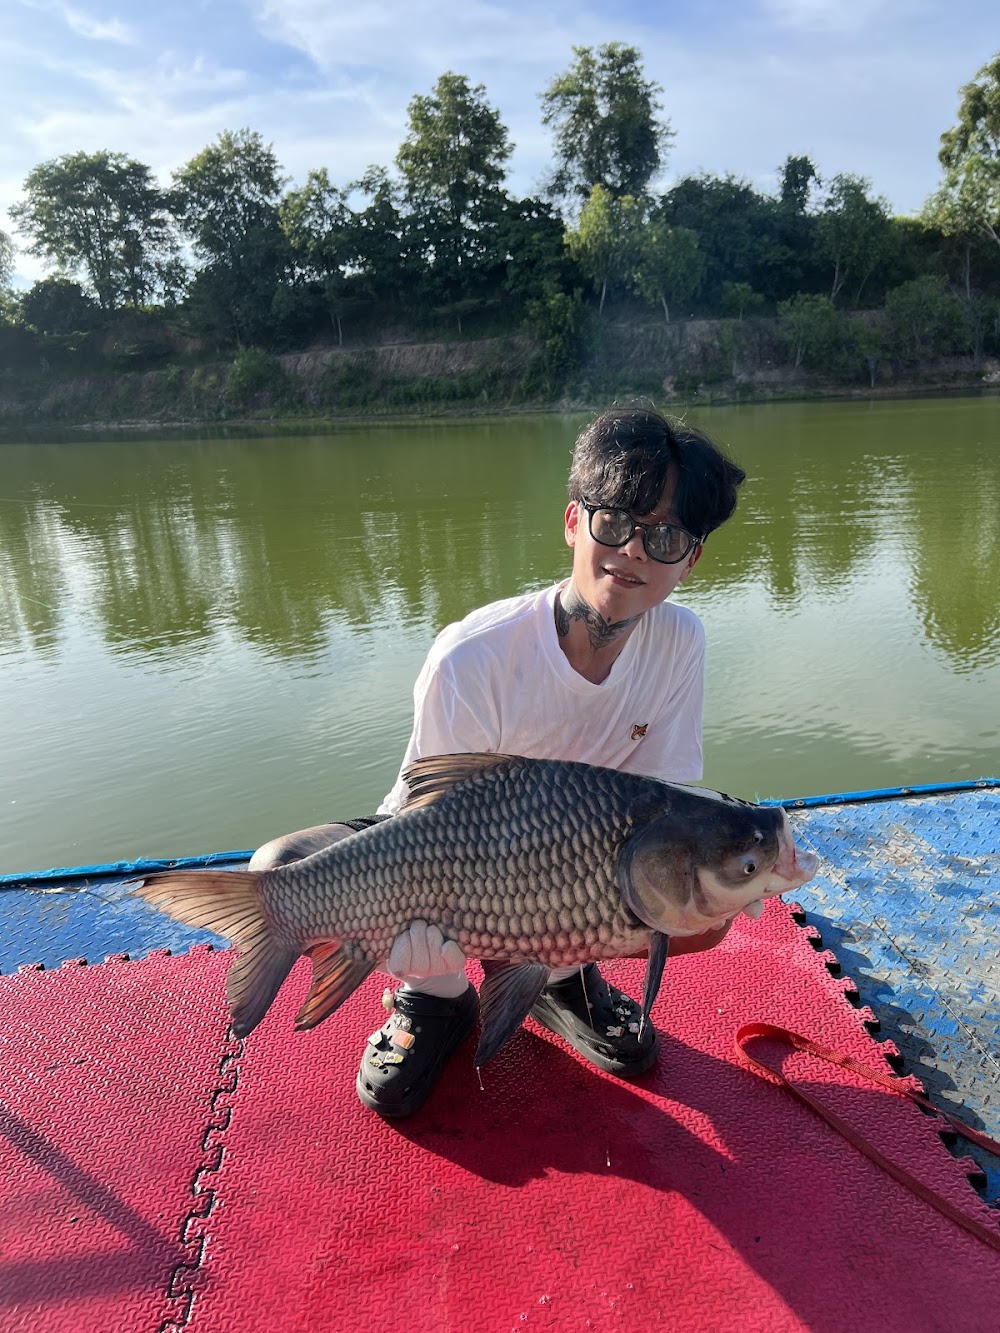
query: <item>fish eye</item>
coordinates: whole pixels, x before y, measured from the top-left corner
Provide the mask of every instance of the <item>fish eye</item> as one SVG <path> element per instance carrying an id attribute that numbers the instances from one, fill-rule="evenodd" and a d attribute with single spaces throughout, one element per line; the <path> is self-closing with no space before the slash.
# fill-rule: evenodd
<path id="1" fill-rule="evenodd" d="M 756 873 L 757 867 L 757 863 L 751 857 L 744 861 L 742 869 L 745 876 L 750 876 Z"/>

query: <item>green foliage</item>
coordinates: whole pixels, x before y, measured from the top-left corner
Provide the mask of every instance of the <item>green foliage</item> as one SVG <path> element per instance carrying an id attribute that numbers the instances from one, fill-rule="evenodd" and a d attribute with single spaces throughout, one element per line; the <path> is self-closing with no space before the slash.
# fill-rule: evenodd
<path id="1" fill-rule="evenodd" d="M 20 316 L 23 323 L 43 334 L 63 334 L 93 330 L 101 321 L 101 312 L 96 302 L 86 294 L 78 283 L 59 277 L 50 277 L 37 281 L 20 299 Z"/>
<path id="2" fill-rule="evenodd" d="M 571 254 L 600 295 L 599 314 L 603 310 L 609 286 L 625 282 L 633 272 L 639 255 L 640 236 L 644 221 L 644 202 L 629 195 L 617 197 L 600 184 L 593 187 L 590 197 L 581 210 L 577 229 L 568 233 L 567 242 Z"/>
<path id="3" fill-rule="evenodd" d="M 280 224 L 290 247 L 292 261 L 298 271 L 307 278 L 322 282 L 334 276 L 341 277 L 346 267 L 354 259 L 354 215 L 348 204 L 346 193 L 331 184 L 326 168 L 309 172 L 305 187 L 287 192 L 279 207 Z"/>
<path id="4" fill-rule="evenodd" d="M 801 290 L 818 290 L 814 252 L 815 218 L 795 214 L 778 200 L 758 193 L 750 184 L 731 175 L 724 177 L 702 175 L 683 179 L 660 198 L 657 211 L 668 225 L 696 232 L 706 266 L 700 290 L 701 305 L 709 312 L 718 312 L 726 284 L 745 283 L 771 303 L 786 299 Z"/>
<path id="5" fill-rule="evenodd" d="M 409 287 L 416 270 L 416 264 L 410 252 L 401 196 L 399 190 L 384 168 L 372 165 L 350 188 L 368 198 L 367 206 L 354 214 L 355 242 L 354 267 L 362 289 L 371 293 L 372 298 L 397 303 Z"/>
<path id="6" fill-rule="evenodd" d="M 792 354 L 794 367 L 833 372 L 841 367 L 847 342 L 848 329 L 844 316 L 833 304 L 830 298 L 818 295 L 800 294 L 778 305 L 780 335 Z"/>
<path id="7" fill-rule="evenodd" d="M 957 124 L 942 135 L 939 159 L 946 172 L 943 186 L 931 205 L 931 214 L 944 226 L 985 235 L 1000 246 L 1000 55 L 999 51 L 960 92 L 962 97 Z"/>
<path id="8" fill-rule="evenodd" d="M 224 133 L 174 175 L 173 207 L 184 231 L 204 263 L 193 281 L 186 305 L 195 324 L 201 328 L 218 330 L 239 343 L 268 342 L 275 333 L 273 306 L 276 290 L 289 273 L 291 256 L 281 222 L 278 205 L 283 182 L 276 156 L 256 132 L 247 129 Z"/>
<path id="9" fill-rule="evenodd" d="M 662 305 L 666 323 L 670 322 L 670 305 L 687 301 L 696 294 L 704 276 L 705 258 L 700 249 L 698 234 L 688 229 L 670 226 L 661 216 L 655 215 L 637 228 L 630 280 L 632 288 L 643 300 Z"/>
<path id="10" fill-rule="evenodd" d="M 673 135 L 668 122 L 660 118 L 659 85 L 644 78 L 640 54 L 637 48 L 613 41 L 597 48 L 574 46 L 575 60 L 568 70 L 556 77 L 541 96 L 543 123 L 555 130 L 556 166 L 550 187 L 554 197 L 587 200 L 598 185 L 613 197 L 641 196 L 664 163 L 667 147 Z"/>
<path id="11" fill-rule="evenodd" d="M 875 387 L 881 369 L 887 341 L 886 331 L 883 322 L 876 323 L 858 320 L 851 329 L 851 347 L 862 363 L 871 388 Z"/>
<path id="12" fill-rule="evenodd" d="M 818 179 L 816 168 L 809 157 L 789 155 L 780 169 L 780 198 L 782 206 L 794 215 L 805 215 L 808 204 L 811 187 Z"/>
<path id="13" fill-rule="evenodd" d="M 261 395 L 266 395 L 273 400 L 281 398 L 288 386 L 287 376 L 277 358 L 261 349 L 252 347 L 240 347 L 226 374 L 225 391 L 227 397 L 241 404 Z"/>
<path id="14" fill-rule="evenodd" d="M 502 259 L 496 243 L 498 221 L 505 197 L 501 189 L 511 148 L 507 131 L 496 110 L 487 104 L 484 85 L 470 86 L 467 77 L 448 72 L 440 77 L 431 94 L 414 96 L 409 105 L 409 131 L 395 159 L 403 179 L 412 236 L 437 296 L 470 297 L 487 270 Z"/>
<path id="15" fill-rule="evenodd" d="M 518 201 L 508 199 L 501 214 L 498 229 L 498 247 L 505 256 L 503 291 L 520 300 L 540 299 L 540 295 L 555 290 L 569 292 L 578 287 L 583 276 L 567 248 L 565 227 L 548 203 L 534 198 Z"/>
<path id="16" fill-rule="evenodd" d="M 849 280 L 855 306 L 859 303 L 863 289 L 876 270 L 890 260 L 898 244 L 891 222 L 888 202 L 882 198 L 869 198 L 870 183 L 867 179 L 847 172 L 835 176 L 828 187 L 818 222 L 818 249 L 834 270 L 829 298 L 835 302 Z"/>
<path id="17" fill-rule="evenodd" d="M 723 283 L 721 292 L 720 309 L 724 315 L 742 320 L 745 314 L 755 314 L 764 306 L 764 298 L 747 283 L 743 282 L 731 283 Z"/>
<path id="18" fill-rule="evenodd" d="M 923 276 L 893 289 L 886 298 L 885 311 L 895 357 L 903 365 L 917 367 L 936 357 L 955 351 L 963 340 L 963 318 L 960 303 L 949 293 L 943 280 L 935 276 Z"/>
<path id="19" fill-rule="evenodd" d="M 578 290 L 571 295 L 561 291 L 551 291 L 549 295 L 527 302 L 525 327 L 539 348 L 538 366 L 540 374 L 539 388 L 546 393 L 559 392 L 579 365 L 592 339 L 591 318 Z"/>
<path id="20" fill-rule="evenodd" d="M 174 175 L 174 189 L 163 194 L 144 165 L 115 152 L 72 154 L 36 167 L 13 214 L 19 229 L 59 271 L 22 295 L 4 288 L 14 259 L 10 240 L 0 232 L 0 321 L 8 375 L 151 366 L 168 355 L 218 356 L 226 367 L 156 376 L 163 395 L 204 416 L 322 406 L 399 406 L 502 401 L 531 394 L 658 392 L 666 373 L 676 385 L 732 385 L 754 367 L 780 363 L 782 341 L 799 369 L 869 381 L 958 352 L 977 364 L 1000 348 L 1000 53 L 964 89 L 956 126 L 942 137 L 943 182 L 918 219 L 892 219 L 865 179 L 845 173 L 822 185 L 810 157 L 788 155 L 770 195 L 733 176 L 689 176 L 655 200 L 647 192 L 673 135 L 661 114 L 661 88 L 646 78 L 634 46 L 574 47 L 573 64 L 542 93 L 542 117 L 555 139 L 553 190 L 574 216 L 568 225 L 549 201 L 512 198 L 503 187 L 512 144 L 483 86 L 450 72 L 412 101 L 394 172 L 372 165 L 359 180 L 336 185 L 322 168 L 289 190 L 273 148 L 248 129 L 224 133 Z M 286 376 L 271 353 L 323 343 L 508 334 L 520 326 L 538 350 L 528 369 L 516 354 L 508 365 L 451 377 L 387 378 L 347 350 L 328 378 Z M 695 314 L 733 319 L 685 336 L 670 320 Z M 889 291 L 884 313 L 846 318 L 837 307 L 881 302 Z M 639 301 L 663 312 L 659 322 L 637 318 Z M 609 298 L 616 302 L 614 325 L 597 324 Z M 183 261 L 175 232 L 181 226 L 194 270 Z M 776 325 L 745 315 L 778 309 Z M 144 324 L 142 313 L 156 309 L 160 325 Z"/>
<path id="21" fill-rule="evenodd" d="M 961 302 L 961 342 L 971 353 L 976 366 L 980 365 L 985 355 L 1000 353 L 1000 301 L 991 297 L 973 297 Z"/>
<path id="22" fill-rule="evenodd" d="M 149 167 L 123 154 L 101 151 L 91 154 L 79 152 L 37 165 L 24 181 L 25 199 L 10 210 L 19 231 L 32 239 L 28 251 L 57 265 L 63 274 L 83 273 L 102 309 L 109 311 L 128 305 L 139 309 L 162 285 L 163 272 L 176 260 L 176 241 L 164 194 L 154 185 Z"/>
<path id="23" fill-rule="evenodd" d="M 13 269 L 13 245 L 8 235 L 0 230 L 0 290 L 5 289 L 10 279 Z"/>

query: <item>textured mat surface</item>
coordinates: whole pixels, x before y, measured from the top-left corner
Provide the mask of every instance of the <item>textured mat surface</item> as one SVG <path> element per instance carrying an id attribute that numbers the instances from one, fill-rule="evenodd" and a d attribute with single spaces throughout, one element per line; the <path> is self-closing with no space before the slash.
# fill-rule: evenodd
<path id="1" fill-rule="evenodd" d="M 880 1050 L 790 912 L 774 903 L 759 923 L 741 922 L 720 949 L 669 964 L 655 1015 L 664 1039 L 660 1064 L 636 1085 L 625 1084 L 591 1070 L 557 1039 L 528 1025 L 477 1080 L 468 1047 L 458 1054 L 425 1110 L 394 1127 L 365 1111 L 352 1093 L 358 1054 L 381 1015 L 375 978 L 325 1026 L 297 1037 L 290 1022 L 307 980 L 301 965 L 263 1024 L 240 1049 L 227 1045 L 223 997 L 224 956 L 208 953 L 3 977 L 0 982 L 4 1024 L 3 1078 L 9 1118 L 0 1156 L 0 1199 L 5 1220 L 0 1258 L 0 1329 L 6 1330 L 157 1330 L 382 1331 L 669 1328 L 683 1330 L 955 1329 L 994 1333 L 1000 1301 L 1000 1258 L 907 1193 L 779 1089 L 745 1070 L 733 1052 L 733 1032 L 745 1020 L 785 1024 L 863 1059 L 880 1061 Z M 784 1066 L 915 1173 L 982 1218 L 992 1219 L 938 1139 L 939 1121 L 845 1073 L 794 1056 Z M 627 963 L 611 970 L 637 994 L 642 965 Z"/>
<path id="2" fill-rule="evenodd" d="M 182 1241 L 182 1230 L 194 1206 L 206 1130 L 219 1113 L 212 1103 L 225 1051 L 226 1016 L 216 1000 L 229 958 L 200 949 L 183 958 L 152 956 L 140 963 L 113 960 L 94 968 L 70 965 L 53 972 L 30 969 L 0 979 L 0 1326 L 1 1330 L 152 1331 L 186 1301 L 169 1298 L 175 1270 L 191 1261 L 191 1247 Z"/>
<path id="3" fill-rule="evenodd" d="M 988 780 L 972 789 L 879 799 L 854 795 L 792 811 L 798 837 L 821 854 L 819 877 L 798 892 L 809 921 L 857 984 L 862 1001 L 876 1011 L 883 1035 L 896 1042 L 908 1071 L 917 1075 L 937 1102 L 995 1138 L 1000 1136 L 1000 885 L 1000 787 Z M 177 924 L 128 896 L 128 885 L 120 878 L 92 875 L 69 878 L 54 871 L 43 881 L 24 888 L 15 876 L 0 877 L 0 973 L 37 961 L 56 968 L 65 958 L 83 954 L 93 962 L 110 953 L 140 954 L 151 948 L 185 949 L 200 941 L 225 942 Z M 986 1179 L 986 1198 L 1000 1198 L 1000 1162 L 972 1147 Z M 202 863 L 240 865 L 239 853 L 219 853 Z"/>
<path id="4" fill-rule="evenodd" d="M 877 1012 L 882 1032 L 900 1047 L 908 1071 L 917 1075 L 935 1101 L 973 1126 L 1000 1140 L 1000 791 L 994 788 L 815 808 L 791 813 L 797 839 L 820 854 L 820 871 L 816 879 L 795 892 L 811 923 L 856 983 L 863 1002 Z M 1000 1198 L 1000 1161 L 971 1148 L 987 1177 L 986 1194 L 990 1200 Z"/>

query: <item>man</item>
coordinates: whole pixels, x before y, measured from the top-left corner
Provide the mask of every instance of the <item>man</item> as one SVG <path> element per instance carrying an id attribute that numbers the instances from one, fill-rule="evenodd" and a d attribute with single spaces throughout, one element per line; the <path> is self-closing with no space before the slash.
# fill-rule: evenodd
<path id="1" fill-rule="evenodd" d="M 698 564 L 706 537 L 731 516 L 745 474 L 703 434 L 646 409 L 615 409 L 596 418 L 577 439 L 569 481 L 564 536 L 573 553 L 570 579 L 552 587 L 485 606 L 439 634 L 415 684 L 414 725 L 397 780 L 375 817 L 395 815 L 406 796 L 403 769 L 415 759 L 435 754 L 484 751 L 591 763 L 678 782 L 696 781 L 702 777 L 701 726 L 705 634 L 695 614 L 667 600 Z M 357 1094 L 366 1105 L 389 1117 L 411 1114 L 426 1100 L 447 1060 L 475 1027 L 479 1001 L 465 974 L 463 952 L 436 927 L 415 921 L 393 947 L 388 968 L 400 982 L 388 1020 L 369 1040 L 357 1078 Z M 637 1077 L 655 1062 L 659 1039 L 651 1025 L 640 1026 L 638 1005 L 603 979 L 595 965 L 555 970 L 531 1015 L 562 1036 L 596 1066 L 624 1078 Z M 250 865 L 257 870 L 299 858 L 373 821 L 367 819 L 314 828 L 276 840 L 258 851 Z M 713 947 L 727 928 L 671 943 L 671 955 Z"/>

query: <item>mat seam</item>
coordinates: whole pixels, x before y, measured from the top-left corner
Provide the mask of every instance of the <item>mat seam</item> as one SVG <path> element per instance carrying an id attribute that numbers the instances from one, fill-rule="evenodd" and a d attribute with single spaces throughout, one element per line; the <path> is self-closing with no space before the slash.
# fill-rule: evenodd
<path id="1" fill-rule="evenodd" d="M 853 978 L 845 974 L 835 952 L 826 945 L 818 928 L 809 922 L 806 910 L 798 902 L 787 902 L 793 924 L 802 930 L 832 979 L 841 983 L 841 993 L 845 1002 L 861 1023 L 891 1075 L 907 1077 L 919 1092 L 930 1098 L 926 1085 L 913 1070 L 892 1038 L 878 1036 L 882 1026 L 877 1014 L 868 1004 L 861 1004 L 861 992 Z M 983 1202 L 990 1203 L 986 1196 L 987 1179 L 978 1162 L 967 1154 L 958 1155 L 951 1148 L 958 1140 L 958 1135 L 940 1114 L 934 1113 L 937 1136 L 966 1181 Z M 922 1115 L 931 1118 L 931 1113 L 916 1107 Z"/>
<path id="2" fill-rule="evenodd" d="M 224 1134 L 231 1122 L 234 1096 L 237 1091 L 245 1042 L 235 1036 L 230 1025 L 224 1034 L 217 1078 L 209 1098 L 201 1146 L 201 1159 L 194 1171 L 190 1189 L 192 1206 L 180 1222 L 180 1241 L 187 1251 L 187 1258 L 175 1266 L 170 1274 L 164 1295 L 163 1315 L 158 1326 L 158 1333 L 181 1333 L 188 1327 L 196 1294 L 204 1282 L 209 1223 L 217 1203 L 215 1178 L 223 1163 L 225 1152 Z"/>

